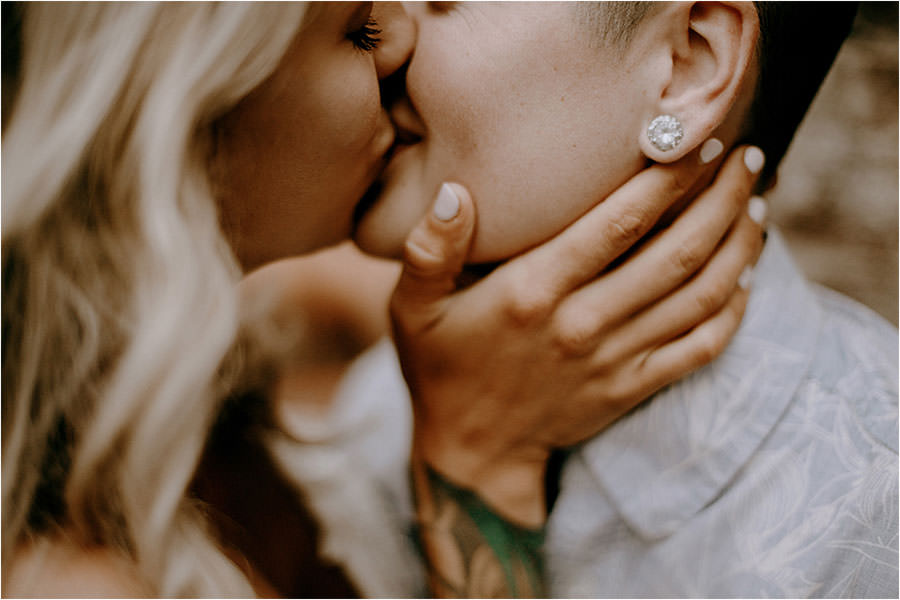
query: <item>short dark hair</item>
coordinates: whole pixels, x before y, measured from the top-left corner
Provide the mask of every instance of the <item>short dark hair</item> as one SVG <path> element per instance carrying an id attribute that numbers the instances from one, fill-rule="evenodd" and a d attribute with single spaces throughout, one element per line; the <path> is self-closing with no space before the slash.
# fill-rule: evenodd
<path id="1" fill-rule="evenodd" d="M 765 151 L 767 159 L 759 184 L 764 187 L 774 175 L 798 127 L 830 68 L 843 42 L 849 33 L 857 10 L 858 2 L 784 2 L 763 1 L 754 3 L 760 20 L 760 36 L 757 48 L 760 70 L 754 101 L 747 119 L 746 133 L 741 141 L 756 144 Z M 590 13 L 589 24 L 604 44 L 627 46 L 635 30 L 657 2 L 593 2 L 584 4 L 582 10 Z"/>
<path id="2" fill-rule="evenodd" d="M 625 47 L 630 42 L 637 27 L 652 8 L 654 8 L 657 2 L 626 1 L 610 1 L 606 2 L 579 2 L 575 4 L 579 19 L 586 22 L 592 33 L 597 36 L 602 43 L 614 47 Z"/>
<path id="3" fill-rule="evenodd" d="M 857 2 L 763 2 L 754 2 L 760 19 L 760 40 L 758 45 L 760 72 L 754 101 L 749 118 L 749 128 L 745 140 L 761 147 L 766 152 L 767 164 L 760 181 L 765 184 L 773 176 L 795 133 L 832 65 L 839 49 L 851 30 L 858 6 Z"/>

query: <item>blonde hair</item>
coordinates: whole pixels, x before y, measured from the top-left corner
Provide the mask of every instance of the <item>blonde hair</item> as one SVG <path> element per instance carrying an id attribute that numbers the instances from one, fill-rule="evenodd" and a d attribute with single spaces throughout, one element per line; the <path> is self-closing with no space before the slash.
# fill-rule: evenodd
<path id="1" fill-rule="evenodd" d="M 24 8 L 21 80 L 5 134 L 2 167 L 3 332 L 2 467 L 2 547 L 5 574 L 18 545 L 30 538 L 53 536 L 54 528 L 85 542 L 123 551 L 161 595 L 225 596 L 253 594 L 243 574 L 219 551 L 205 529 L 202 513 L 186 494 L 223 395 L 218 382 L 222 361 L 234 344 L 239 321 L 235 285 L 239 272 L 221 231 L 209 176 L 213 122 L 271 74 L 299 29 L 306 6 L 290 3 L 35 3 Z M 41 496 L 48 489 L 59 492 L 58 507 Z"/>

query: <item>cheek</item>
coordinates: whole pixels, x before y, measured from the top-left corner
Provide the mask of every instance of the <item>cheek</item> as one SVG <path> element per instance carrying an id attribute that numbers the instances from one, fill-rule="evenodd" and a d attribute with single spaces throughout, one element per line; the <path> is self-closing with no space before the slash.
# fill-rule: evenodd
<path id="1" fill-rule="evenodd" d="M 478 209 L 478 227 L 470 258 L 474 263 L 506 259 L 551 237 L 599 202 L 644 164 L 636 142 L 633 110 L 619 97 L 625 94 L 610 72 L 606 72 L 592 56 L 582 62 L 564 40 L 554 53 L 510 53 L 509 47 L 483 47 L 459 50 L 459 44 L 444 44 L 429 32 L 429 40 L 421 43 L 408 73 L 409 93 L 427 126 L 422 174 L 429 195 L 445 180 L 458 180 L 469 188 Z M 457 48 L 456 53 L 446 53 L 443 48 Z"/>
<path id="2" fill-rule="evenodd" d="M 481 57 L 486 55 L 478 48 L 459 48 L 459 42 L 443 38 L 450 38 L 443 29 L 431 28 L 426 32 L 421 32 L 419 45 L 407 72 L 407 89 L 410 99 L 427 129 L 427 140 L 440 147 L 453 157 L 463 159 L 479 148 L 480 142 L 495 135 L 496 122 L 495 115 L 507 100 L 506 95 L 499 92 L 498 75 L 502 75 L 494 62 Z"/>
<path id="3" fill-rule="evenodd" d="M 304 118 L 312 123 L 312 131 L 307 142 L 317 155 L 322 155 L 324 150 L 330 150 L 333 154 L 329 160 L 351 162 L 351 157 L 340 154 L 345 152 L 357 153 L 366 149 L 372 140 L 378 126 L 381 110 L 378 83 L 371 66 L 367 69 L 356 68 L 343 70 L 341 77 L 333 77 L 313 91 L 315 97 L 312 101 L 316 109 L 303 113 Z"/>
<path id="4" fill-rule="evenodd" d="M 642 166 L 643 159 L 631 135 L 630 119 L 625 112 L 612 107 L 598 115 L 597 106 L 609 106 L 593 93 L 578 94 L 570 88 L 565 98 L 551 86 L 546 94 L 536 88 L 533 95 L 520 95 L 515 105 L 493 115 L 495 127 L 494 135 L 481 137 L 465 158 L 457 158 L 455 164 L 459 180 L 469 186 L 478 207 L 478 229 L 472 252 L 473 260 L 480 262 L 507 258 L 550 238 L 595 205 Z"/>
<path id="5" fill-rule="evenodd" d="M 232 190 L 226 216 L 238 229 L 248 260 L 268 260 L 308 251 L 348 236 L 353 208 L 371 182 L 373 158 L 372 142 L 379 125 L 380 105 L 375 71 L 351 70 L 336 64 L 333 73 L 344 73 L 343 77 L 303 77 L 277 82 L 279 87 L 245 106 L 235 118 L 229 153 L 228 171 Z"/>
<path id="6" fill-rule="evenodd" d="M 304 186 L 303 202 L 310 210 L 310 224 L 323 233 L 339 227 L 338 234 L 343 235 L 353 209 L 374 178 L 373 168 L 380 157 L 379 152 L 386 150 L 384 135 L 387 128 L 386 117 L 381 109 L 379 91 L 373 67 L 361 59 L 366 57 L 351 57 L 351 64 L 332 65 L 330 72 L 341 75 L 320 79 L 315 86 L 303 90 L 306 96 L 302 106 L 293 107 L 294 112 L 306 125 L 301 139 L 297 140 L 297 153 L 302 153 L 304 160 L 295 165 L 296 177 Z"/>

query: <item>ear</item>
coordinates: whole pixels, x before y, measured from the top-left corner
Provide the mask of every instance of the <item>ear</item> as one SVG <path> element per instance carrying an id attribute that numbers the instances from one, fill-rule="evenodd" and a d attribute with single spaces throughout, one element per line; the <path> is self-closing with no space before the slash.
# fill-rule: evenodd
<path id="1" fill-rule="evenodd" d="M 703 142 L 725 121 L 742 90 L 742 85 L 751 71 L 759 32 L 758 15 L 752 2 L 687 2 L 666 4 L 656 18 L 652 57 L 652 81 L 645 119 L 639 142 L 641 150 L 648 158 L 658 162 L 674 162 Z M 651 144 L 646 127 L 658 115 L 673 115 L 680 121 L 684 132 L 682 140 L 674 149 L 664 151 Z"/>

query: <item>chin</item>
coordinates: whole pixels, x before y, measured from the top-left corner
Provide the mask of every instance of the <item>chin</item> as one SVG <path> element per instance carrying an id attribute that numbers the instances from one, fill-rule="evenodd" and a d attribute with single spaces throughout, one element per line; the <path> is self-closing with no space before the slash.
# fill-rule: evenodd
<path id="1" fill-rule="evenodd" d="M 390 235 L 385 230 L 374 225 L 366 226 L 360 225 L 355 230 L 352 238 L 357 247 L 364 252 L 371 255 L 391 259 L 398 259 L 402 258 L 403 246 L 405 242 L 405 237 L 398 240 L 396 236 Z"/>
<path id="2" fill-rule="evenodd" d="M 415 171 L 409 168 L 410 164 L 396 160 L 405 158 L 411 153 L 407 151 L 403 156 L 395 157 L 379 182 L 371 189 L 366 200 L 356 215 L 353 236 L 354 241 L 360 249 L 367 253 L 386 258 L 401 258 L 407 236 L 429 210 L 437 192 L 431 190 L 416 178 L 411 176 Z"/>
<path id="3" fill-rule="evenodd" d="M 356 216 L 355 223 L 352 233 L 352 238 L 355 244 L 363 251 L 369 254 L 385 258 L 401 258 L 405 240 L 415 223 L 409 224 L 398 221 L 387 198 L 383 188 L 379 185 L 371 189 L 369 202 Z"/>

